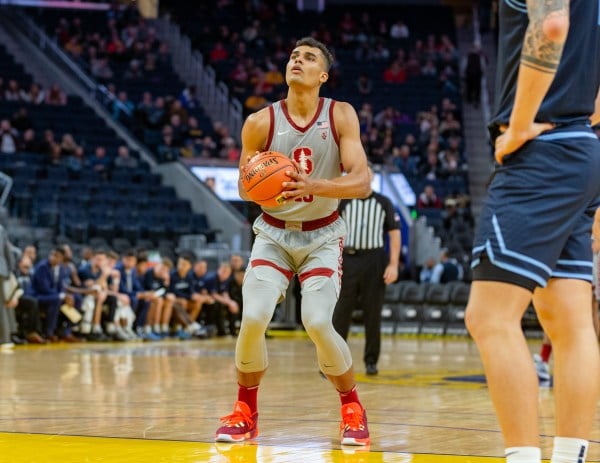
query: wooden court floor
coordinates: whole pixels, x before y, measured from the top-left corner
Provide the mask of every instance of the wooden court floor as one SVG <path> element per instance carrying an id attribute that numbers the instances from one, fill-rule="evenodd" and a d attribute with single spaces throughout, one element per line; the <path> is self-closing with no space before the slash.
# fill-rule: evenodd
<path id="1" fill-rule="evenodd" d="M 355 335 L 349 342 L 356 363 L 360 397 L 368 412 L 372 443 L 368 451 L 341 449 L 338 440 L 339 407 L 337 395 L 330 384 L 318 375 L 313 344 L 300 332 L 269 338 L 270 366 L 259 393 L 260 435 L 253 443 L 242 445 L 215 445 L 212 441 L 219 417 L 229 413 L 237 392 L 233 360 L 234 338 L 187 342 L 58 345 L 23 347 L 0 352 L 0 462 L 140 462 L 359 463 L 382 462 L 425 463 L 494 463 L 502 461 L 503 444 L 482 377 L 482 369 L 474 344 L 467 339 L 384 337 L 378 377 L 365 377 L 361 360 L 363 338 Z M 541 429 L 544 458 L 549 458 L 553 430 L 552 387 L 540 389 Z M 597 419 L 588 461 L 600 461 L 600 419 Z"/>

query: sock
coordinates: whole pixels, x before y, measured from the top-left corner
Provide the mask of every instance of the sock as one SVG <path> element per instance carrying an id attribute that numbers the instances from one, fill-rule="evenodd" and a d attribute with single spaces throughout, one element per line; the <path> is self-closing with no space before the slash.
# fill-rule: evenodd
<path id="1" fill-rule="evenodd" d="M 540 356 L 543 362 L 548 363 L 552 350 L 552 345 L 548 343 L 543 343 L 540 352 Z"/>
<path id="2" fill-rule="evenodd" d="M 257 401 L 258 385 L 250 387 L 246 387 L 238 384 L 239 387 L 238 392 L 238 401 L 244 402 L 248 405 L 250 409 L 252 414 L 257 413 Z"/>
<path id="3" fill-rule="evenodd" d="M 102 329 L 100 324 L 93 324 L 92 329 L 92 333 L 96 334 L 101 333 L 102 333 Z"/>
<path id="4" fill-rule="evenodd" d="M 156 333 L 160 333 L 161 331 L 161 329 L 160 324 L 156 323 L 153 327 L 153 331 Z"/>
<path id="5" fill-rule="evenodd" d="M 343 405 L 348 404 L 354 402 L 358 403 L 361 407 L 362 409 L 362 405 L 358 397 L 356 384 L 355 384 L 351 390 L 346 392 L 342 392 L 338 391 L 340 396 L 341 404 Z"/>
<path id="6" fill-rule="evenodd" d="M 506 463 L 541 463 L 541 449 L 537 447 L 511 447 L 505 449 Z"/>
<path id="7" fill-rule="evenodd" d="M 144 327 L 144 331 L 146 334 L 150 334 L 152 332 L 152 328 L 151 325 L 145 325 Z"/>
<path id="8" fill-rule="evenodd" d="M 165 323 L 164 322 L 161 326 L 161 331 L 164 333 L 168 333 L 169 331 L 169 325 Z"/>
<path id="9" fill-rule="evenodd" d="M 552 456 L 551 463 L 584 463 L 586 458 L 587 451 L 589 444 L 587 440 L 573 438 L 559 437 L 555 437 Z"/>

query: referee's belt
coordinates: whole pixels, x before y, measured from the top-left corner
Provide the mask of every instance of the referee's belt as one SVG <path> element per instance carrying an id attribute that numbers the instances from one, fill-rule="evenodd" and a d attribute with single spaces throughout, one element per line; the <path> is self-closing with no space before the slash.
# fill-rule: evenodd
<path id="1" fill-rule="evenodd" d="M 337 210 L 328 216 L 310 221 L 285 221 L 274 217 L 264 212 L 261 214 L 265 222 L 274 227 L 291 231 L 313 231 L 331 224 L 337 220 L 339 215 Z"/>
<path id="2" fill-rule="evenodd" d="M 343 252 L 344 254 L 353 255 L 369 253 L 374 252 L 380 252 L 385 248 L 377 248 L 363 249 L 359 249 L 352 247 L 344 247 Z"/>

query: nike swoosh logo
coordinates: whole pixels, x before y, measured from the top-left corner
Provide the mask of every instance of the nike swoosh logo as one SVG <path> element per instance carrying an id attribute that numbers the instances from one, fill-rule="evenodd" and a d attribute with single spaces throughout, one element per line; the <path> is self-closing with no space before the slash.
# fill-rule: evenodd
<path id="1" fill-rule="evenodd" d="M 278 131 L 277 134 L 279 136 L 284 135 L 288 133 L 289 133 L 290 130 L 285 130 L 287 131 Z"/>
<path id="2" fill-rule="evenodd" d="M 253 362 L 251 361 L 247 362 L 241 361 L 240 363 L 243 365 L 247 365 Z"/>
<path id="3" fill-rule="evenodd" d="M 505 458 L 507 457 L 518 453 L 518 451 L 512 451 L 510 452 L 505 454 Z"/>
<path id="4" fill-rule="evenodd" d="M 330 368 L 334 366 L 335 365 L 330 365 L 324 364 L 323 366 L 326 368 Z"/>

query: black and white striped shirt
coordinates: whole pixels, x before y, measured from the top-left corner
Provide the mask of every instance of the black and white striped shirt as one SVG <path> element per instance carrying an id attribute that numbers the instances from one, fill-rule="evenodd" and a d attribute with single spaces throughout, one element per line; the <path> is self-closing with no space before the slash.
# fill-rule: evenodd
<path id="1" fill-rule="evenodd" d="M 344 245 L 347 248 L 358 250 L 383 249 L 385 245 L 385 236 L 390 230 L 400 229 L 399 217 L 389 199 L 383 195 L 373 192 L 370 196 L 364 199 L 346 199 L 341 201 L 339 207 L 340 214 L 346 222 L 348 230 Z"/>

